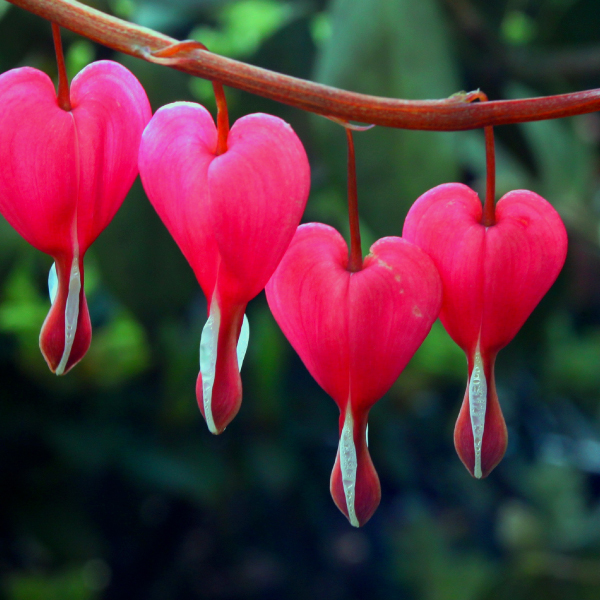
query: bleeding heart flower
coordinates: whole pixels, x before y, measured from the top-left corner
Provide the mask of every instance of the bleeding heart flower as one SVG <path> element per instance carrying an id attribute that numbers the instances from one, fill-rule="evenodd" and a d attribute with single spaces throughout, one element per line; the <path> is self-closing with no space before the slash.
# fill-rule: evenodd
<path id="1" fill-rule="evenodd" d="M 152 113 L 145 92 L 135 77 L 121 65 L 108 61 L 100 61 L 87 66 L 73 79 L 70 95 L 72 110 L 66 111 L 59 107 L 53 83 L 47 75 L 35 69 L 26 67 L 12 70 L 0 75 L 0 211 L 12 226 L 31 244 L 55 259 L 49 281 L 52 306 L 40 332 L 40 348 L 51 370 L 58 375 L 65 373 L 83 357 L 91 341 L 91 327 L 83 286 L 83 258 L 88 248 L 115 215 L 137 174 L 137 154 L 142 132 Z"/>
<path id="2" fill-rule="evenodd" d="M 285 255 L 266 288 L 267 299 L 272 312 L 282 330 L 316 381 L 336 402 L 340 410 L 340 442 L 331 480 L 331 493 L 338 507 L 355 527 L 362 525 L 372 516 L 380 501 L 379 480 L 368 453 L 366 434 L 368 412 L 373 404 L 388 391 L 428 333 L 439 312 L 442 292 L 440 279 L 433 263 L 425 253 L 411 243 L 396 237 L 383 238 L 373 245 L 360 271 L 352 273 L 348 270 L 348 247 L 339 233 L 327 225 L 312 223 L 300 226 Z"/>
<path id="3" fill-rule="evenodd" d="M 509 192 L 496 204 L 494 225 L 487 227 L 482 224 L 482 205 L 476 193 L 463 184 L 443 184 L 422 195 L 413 205 L 406 218 L 403 236 L 425 250 L 433 259 L 442 278 L 444 293 L 440 319 L 451 337 L 466 353 L 468 364 L 468 384 L 454 434 L 455 445 L 460 458 L 472 475 L 478 478 L 487 476 L 504 455 L 507 443 L 507 431 L 495 388 L 494 363 L 498 351 L 509 343 L 555 280 L 565 261 L 567 248 L 567 235 L 559 215 L 547 201 L 531 191 L 521 190 Z"/>
<path id="4" fill-rule="evenodd" d="M 192 267 L 209 303 L 209 317 L 202 333 L 200 347 L 200 372 L 196 388 L 198 403 L 211 433 L 221 433 L 239 410 L 242 392 L 239 371 L 248 341 L 248 328 L 244 314 L 247 303 L 264 288 L 288 246 L 305 208 L 310 184 L 309 164 L 302 144 L 289 125 L 277 117 L 264 114 L 254 114 L 239 119 L 229 131 L 226 152 L 217 155 L 217 130 L 211 116 L 205 108 L 197 104 L 178 102 L 159 109 L 144 132 L 140 149 L 139 164 L 143 185 L 151 202 Z"/>

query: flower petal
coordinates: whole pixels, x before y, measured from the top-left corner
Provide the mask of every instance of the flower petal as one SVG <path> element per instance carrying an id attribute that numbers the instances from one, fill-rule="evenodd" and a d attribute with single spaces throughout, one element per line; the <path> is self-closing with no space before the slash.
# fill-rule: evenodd
<path id="1" fill-rule="evenodd" d="M 150 105 L 144 90 L 133 74 L 120 64 L 112 61 L 96 61 L 87 66 L 73 79 L 71 87 L 72 116 L 75 124 L 79 186 L 77 204 L 77 226 L 79 245 L 83 254 L 100 233 L 106 228 L 123 202 L 138 173 L 138 154 L 142 133 L 152 115 Z"/>
<path id="2" fill-rule="evenodd" d="M 273 315 L 287 338 L 319 385 L 343 408 L 349 396 L 349 380 L 348 293 L 350 274 L 346 269 L 348 261 L 348 248 L 341 235 L 332 227 L 318 223 L 311 223 L 300 226 L 278 268 L 266 287 L 266 296 Z"/>
<path id="3" fill-rule="evenodd" d="M 143 133 L 139 155 L 139 166 L 142 182 L 147 195 L 158 214 L 192 267 L 207 299 L 212 297 L 216 279 L 219 260 L 218 251 L 208 216 L 208 192 L 207 175 L 210 164 L 215 157 L 217 134 L 213 119 L 205 108 L 197 104 L 185 102 L 177 102 L 163 107 L 158 110 Z"/>
<path id="4" fill-rule="evenodd" d="M 310 170 L 303 146 L 291 127 L 284 120 L 265 114 L 252 114 L 237 120 L 229 134 L 227 151 L 213 160 L 208 170 L 210 221 L 221 259 L 220 275 L 223 279 L 222 296 L 237 301 L 248 302 L 263 289 L 279 263 L 295 232 L 305 208 L 310 186 Z"/>

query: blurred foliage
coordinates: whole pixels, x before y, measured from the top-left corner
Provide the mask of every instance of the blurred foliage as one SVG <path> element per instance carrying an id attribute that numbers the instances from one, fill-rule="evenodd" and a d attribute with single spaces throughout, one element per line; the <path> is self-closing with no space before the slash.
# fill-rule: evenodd
<path id="1" fill-rule="evenodd" d="M 261 44 L 278 30 L 291 21 L 294 16 L 294 5 L 277 2 L 273 0 L 244 0 L 238 2 L 225 5 L 217 16 L 217 28 L 205 26 L 200 26 L 191 31 L 190 38 L 202 42 L 213 52 L 233 58 L 242 58 L 248 56 L 257 51 Z"/>
<path id="2" fill-rule="evenodd" d="M 439 322 L 395 385 L 371 413 L 370 449 L 382 482 L 382 504 L 367 527 L 354 531 L 332 503 L 327 487 L 337 445 L 337 408 L 308 374 L 272 319 L 262 294 L 247 307 L 252 333 L 243 374 L 245 399 L 240 413 L 222 437 L 208 434 L 195 401 L 199 338 L 207 305 L 184 258 L 147 201 L 138 180 L 118 214 L 86 256 L 86 291 L 95 334 L 88 356 L 64 379 L 50 374 L 38 349 L 39 330 L 49 307 L 47 277 L 52 260 L 30 247 L 0 219 L 0 596 L 7 600 L 319 599 L 336 600 L 595 600 L 600 595 L 600 195 L 599 174 L 600 118 L 595 114 L 572 119 L 497 128 L 497 193 L 525 187 L 543 195 L 559 209 L 569 229 L 570 253 L 562 275 L 510 346 L 497 359 L 497 384 L 511 439 L 505 459 L 486 481 L 472 480 L 453 451 L 452 427 L 464 393 L 466 362 Z M 492 99 L 542 95 L 600 86 L 600 7 L 596 0 L 311 0 L 94 0 L 95 7 L 183 39 L 198 38 L 216 52 L 279 71 L 367 93 L 407 98 L 442 98 L 462 89 L 482 88 Z M 464 180 L 481 194 L 486 184 L 483 132 L 435 133 L 377 129 L 355 134 L 364 251 L 382 235 L 400 235 L 404 215 L 416 197 L 443 181 Z M 257 110 L 277 114 L 291 123 L 306 145 L 314 182 L 305 219 L 327 221 L 347 235 L 344 131 L 326 120 L 234 90 L 227 90 L 232 118 Z M 71 77 L 93 59 L 112 58 L 128 66 L 144 84 L 154 109 L 174 100 L 200 101 L 215 111 L 210 83 L 121 55 L 65 31 L 66 61 Z M 50 29 L 46 22 L 0 0 L 0 71 L 29 64 L 56 76 Z"/>
<path id="3" fill-rule="evenodd" d="M 408 0 L 372 0 L 368 3 L 351 0 L 335 0 L 330 6 L 331 36 L 321 44 L 315 67 L 317 80 L 334 86 L 377 95 L 405 98 L 441 98 L 449 96 L 460 88 L 452 55 L 450 40 L 439 5 L 435 0 L 412 2 Z M 404 131 L 376 128 L 363 135 L 356 135 L 357 166 L 360 197 L 369 202 L 376 197 L 379 210 L 368 211 L 367 223 L 383 235 L 393 235 L 401 231 L 403 218 L 415 198 L 434 185 L 456 179 L 458 174 L 454 145 L 456 134 Z M 315 123 L 320 152 L 327 162 L 329 184 L 343 191 L 345 156 L 345 137 L 334 123 L 325 123 L 317 116 Z M 425 28 L 427 32 L 427 44 L 420 43 L 419 37 Z"/>

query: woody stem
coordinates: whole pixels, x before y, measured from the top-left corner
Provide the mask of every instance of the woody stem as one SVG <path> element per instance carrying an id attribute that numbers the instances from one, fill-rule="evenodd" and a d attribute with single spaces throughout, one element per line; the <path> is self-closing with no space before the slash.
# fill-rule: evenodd
<path id="1" fill-rule="evenodd" d="M 276 73 L 200 50 L 193 50 L 185 64 L 169 65 L 181 71 L 297 107 L 304 110 L 341 119 L 407 129 L 449 131 L 472 129 L 487 126 L 558 118 L 600 111 L 600 89 L 546 97 L 472 103 L 463 95 L 440 100 L 412 101 L 364 95 L 322 85 Z M 73 0 L 9 0 L 14 4 L 113 49 L 148 60 L 148 54 L 177 43 L 174 39 L 147 28 L 131 24 Z"/>

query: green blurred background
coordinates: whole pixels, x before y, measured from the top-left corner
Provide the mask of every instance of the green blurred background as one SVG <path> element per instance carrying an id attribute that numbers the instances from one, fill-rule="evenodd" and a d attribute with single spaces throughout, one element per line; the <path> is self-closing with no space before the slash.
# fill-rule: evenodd
<path id="1" fill-rule="evenodd" d="M 221 437 L 210 436 L 194 400 L 199 341 L 207 305 L 188 265 L 152 209 L 138 180 L 117 216 L 86 256 L 86 290 L 95 334 L 87 357 L 65 378 L 50 374 L 38 349 L 39 330 L 48 309 L 47 274 L 52 260 L 29 246 L 0 218 L 0 597 L 7 600 L 328 599 L 486 600 L 591 599 L 600 598 L 600 162 L 600 118 L 594 114 L 571 119 L 497 128 L 498 196 L 513 188 L 529 188 L 545 196 L 564 216 L 571 245 L 564 272 L 513 342 L 498 356 L 497 382 L 510 437 L 506 458 L 487 480 L 473 481 L 455 454 L 451 434 L 466 381 L 466 362 L 438 322 L 402 376 L 371 413 L 370 450 L 382 483 L 382 503 L 372 520 L 361 530 L 352 529 L 329 497 L 329 478 L 338 442 L 337 407 L 311 378 L 271 318 L 263 293 L 249 305 L 250 345 L 243 371 L 244 401 L 239 415 Z M 493 99 L 552 94 L 600 86 L 600 4 L 595 0 L 101 0 L 95 7 L 179 38 L 198 38 L 216 52 L 286 73 L 368 93 L 407 98 L 438 98 L 480 87 Z M 365 251 L 378 236 L 400 235 L 405 211 L 422 192 L 444 181 L 464 181 L 481 192 L 484 186 L 484 143 L 481 131 L 454 133 L 407 132 L 377 128 L 356 135 L 359 195 Z M 305 144 L 311 161 L 313 184 L 305 220 L 327 222 L 347 234 L 345 203 L 345 136 L 341 128 L 321 118 L 234 90 L 227 90 L 232 118 L 262 110 L 289 120 Z M 65 31 L 64 39 L 70 76 L 95 58 L 117 59 L 133 71 L 147 90 L 154 109 L 174 100 L 196 100 L 215 110 L 210 83 L 121 55 Z M 0 72 L 26 64 L 56 75 L 49 24 L 0 0 Z"/>

